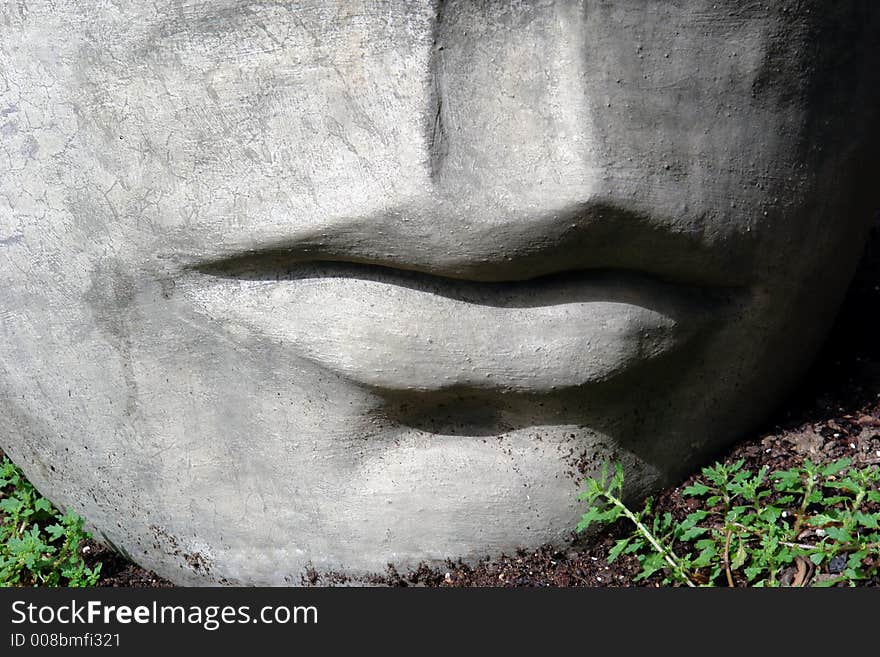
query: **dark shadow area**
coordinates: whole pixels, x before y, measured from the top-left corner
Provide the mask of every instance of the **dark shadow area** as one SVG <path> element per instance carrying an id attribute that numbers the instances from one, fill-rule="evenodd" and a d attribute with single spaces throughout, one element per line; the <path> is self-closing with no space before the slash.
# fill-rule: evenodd
<path id="1" fill-rule="evenodd" d="M 808 423 L 823 422 L 830 416 L 838 417 L 845 423 L 845 416 L 857 413 L 866 406 L 880 401 L 880 212 L 878 212 L 863 256 L 831 332 L 803 382 L 774 415 L 765 429 L 778 431 L 792 428 Z"/>
<path id="2" fill-rule="evenodd" d="M 530 279 L 495 282 L 466 280 L 374 264 L 342 261 L 323 261 L 292 263 L 280 253 L 248 259 L 241 269 L 205 267 L 196 268 L 200 272 L 222 278 L 249 281 L 285 282 L 303 280 L 347 279 L 380 283 L 477 305 L 501 308 L 535 308 L 561 304 L 606 301 L 637 305 L 674 317 L 679 303 L 694 304 L 709 312 L 716 312 L 715 304 L 735 299 L 741 288 L 724 286 L 712 287 L 671 283 L 651 274 L 621 269 L 586 269 L 548 274 Z"/>

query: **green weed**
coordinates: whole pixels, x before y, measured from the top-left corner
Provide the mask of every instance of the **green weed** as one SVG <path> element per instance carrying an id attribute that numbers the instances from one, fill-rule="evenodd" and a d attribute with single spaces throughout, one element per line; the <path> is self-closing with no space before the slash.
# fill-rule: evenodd
<path id="1" fill-rule="evenodd" d="M 38 493 L 14 464 L 5 458 L 0 465 L 0 586 L 62 586 L 77 587 L 94 586 L 98 579 L 101 563 L 92 568 L 86 566 L 79 553 L 79 544 L 91 536 L 83 530 L 83 519 L 70 512 L 63 514 L 54 508 L 49 501 Z"/>
<path id="2" fill-rule="evenodd" d="M 641 568 L 635 580 L 643 580 L 660 573 L 664 584 L 684 584 L 690 586 L 831 586 L 839 584 L 854 586 L 877 575 L 880 563 L 880 469 L 876 466 L 858 468 L 847 458 L 821 466 L 806 460 L 802 467 L 769 474 L 765 466 L 755 474 L 743 468 L 744 461 L 704 468 L 701 476 L 681 494 L 700 500 L 702 508 L 687 515 L 683 520 L 675 520 L 670 513 L 655 513 L 649 498 L 640 512 L 634 512 L 622 502 L 624 477 L 622 468 L 617 464 L 610 475 L 606 464 L 598 478 L 587 478 L 581 498 L 589 504 L 577 528 L 579 532 L 596 523 L 605 524 L 624 518 L 634 527 L 630 535 L 617 541 L 607 557 L 610 563 L 625 553 L 636 556 Z"/>

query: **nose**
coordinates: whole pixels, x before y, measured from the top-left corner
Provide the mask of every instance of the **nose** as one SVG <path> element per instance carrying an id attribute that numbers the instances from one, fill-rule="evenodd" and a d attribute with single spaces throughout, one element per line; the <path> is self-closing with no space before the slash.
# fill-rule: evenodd
<path id="1" fill-rule="evenodd" d="M 433 87 L 426 118 L 430 178 L 434 193 L 471 217 L 512 219 L 526 211 L 531 215 L 576 205 L 590 198 L 600 173 L 593 141 L 590 104 L 584 91 L 584 21 L 579 3 L 531 3 L 507 10 L 499 3 L 479 3 L 463 0 L 443 3 L 438 11 L 431 65 Z"/>

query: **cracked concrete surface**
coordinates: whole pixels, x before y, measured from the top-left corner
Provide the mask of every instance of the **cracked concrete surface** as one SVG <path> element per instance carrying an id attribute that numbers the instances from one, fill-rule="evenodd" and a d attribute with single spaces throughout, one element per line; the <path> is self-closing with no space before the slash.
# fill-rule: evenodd
<path id="1" fill-rule="evenodd" d="M 880 14 L 874 3 L 783 0 L 769 6 L 725 0 L 646 4 L 642 0 L 397 2 L 391 0 L 268 2 L 9 0 L 0 7 L 0 443 L 51 500 L 86 516 L 102 539 L 176 583 L 286 584 L 309 568 L 357 574 L 449 558 L 471 559 L 565 539 L 576 523 L 579 479 L 609 458 L 624 463 L 632 497 L 646 493 L 686 472 L 761 420 L 804 370 L 835 314 L 876 209 Z"/>

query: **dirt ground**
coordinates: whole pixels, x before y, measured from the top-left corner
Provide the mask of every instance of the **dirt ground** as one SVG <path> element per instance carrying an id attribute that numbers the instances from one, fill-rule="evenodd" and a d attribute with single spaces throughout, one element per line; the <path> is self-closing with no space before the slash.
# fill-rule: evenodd
<path id="1" fill-rule="evenodd" d="M 880 463 L 880 276 L 880 224 L 878 220 L 860 266 L 831 335 L 806 380 L 766 425 L 718 459 L 731 462 L 743 457 L 753 471 L 765 465 L 774 470 L 799 466 L 807 456 L 816 461 L 849 456 L 859 463 Z M 393 568 L 371 579 L 375 583 L 396 586 L 591 586 L 660 586 L 656 578 L 637 583 L 632 580 L 639 570 L 635 557 L 622 558 L 609 565 L 605 557 L 617 538 L 622 536 L 622 528 L 614 528 L 585 545 L 574 542 L 564 550 L 547 547 L 469 566 L 449 562 L 444 569 L 423 568 L 409 573 L 397 573 Z M 85 546 L 87 562 L 104 562 L 99 586 L 170 587 L 170 583 L 130 563 L 98 544 Z M 679 494 L 690 480 L 657 495 L 657 507 L 680 518 L 693 510 L 694 501 Z M 326 574 L 307 573 L 303 585 L 333 585 L 345 579 Z"/>

